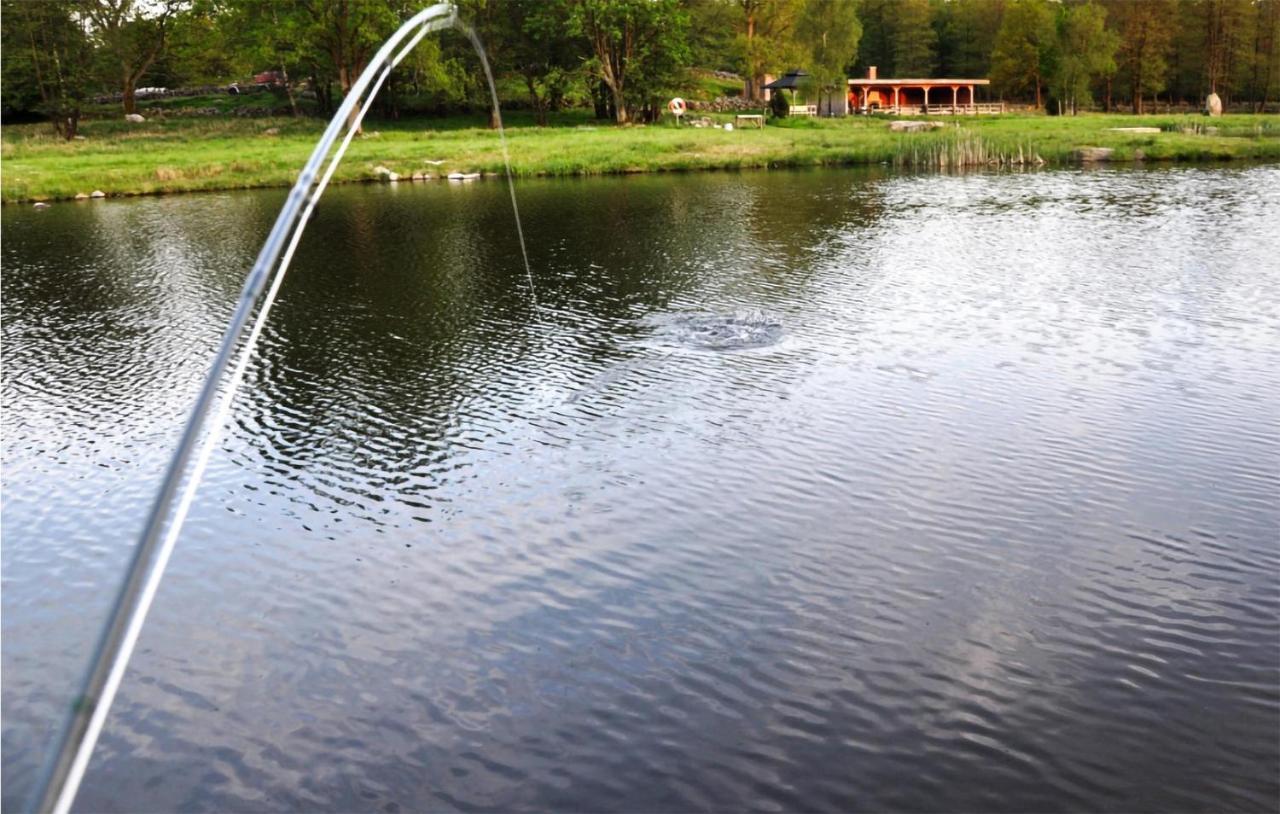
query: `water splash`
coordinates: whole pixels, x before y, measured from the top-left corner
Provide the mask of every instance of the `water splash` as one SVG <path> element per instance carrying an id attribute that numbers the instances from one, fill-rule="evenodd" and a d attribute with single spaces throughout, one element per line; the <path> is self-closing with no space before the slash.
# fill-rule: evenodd
<path id="1" fill-rule="evenodd" d="M 693 349 L 725 351 L 764 347 L 776 343 L 782 338 L 783 326 L 780 318 L 757 310 L 728 313 L 694 312 L 682 312 L 653 315 L 645 319 L 645 323 L 652 331 L 651 337 L 661 344 Z"/>
<path id="2" fill-rule="evenodd" d="M 228 419 L 235 392 L 241 384 L 270 311 L 310 217 L 384 82 L 397 65 L 431 32 L 454 26 L 467 36 L 478 53 L 494 105 L 515 219 L 532 302 L 538 307 L 515 194 L 510 162 L 493 76 L 483 47 L 472 28 L 461 21 L 453 5 L 444 2 L 424 9 L 405 23 L 383 44 L 336 111 L 296 181 L 244 285 L 234 313 L 171 460 L 90 665 L 81 693 L 77 697 L 41 787 L 37 810 L 65 814 L 70 810 L 112 703 L 120 685 L 199 484 Z M 229 367 L 232 373 L 223 385 L 223 375 Z M 187 473 L 193 453 L 196 461 Z"/>

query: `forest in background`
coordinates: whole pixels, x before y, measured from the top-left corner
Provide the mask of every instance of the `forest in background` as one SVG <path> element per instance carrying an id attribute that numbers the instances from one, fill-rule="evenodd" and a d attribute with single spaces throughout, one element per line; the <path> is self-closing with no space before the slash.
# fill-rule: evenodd
<path id="1" fill-rule="evenodd" d="M 1142 111 L 1154 104 L 1199 106 L 1213 92 L 1229 107 L 1259 111 L 1274 107 L 1280 90 L 1280 0 L 459 0 L 460 13 L 474 24 L 502 81 L 503 103 L 524 105 L 544 124 L 548 113 L 568 107 L 590 107 L 598 118 L 624 123 L 653 120 L 669 98 L 709 75 L 722 78 L 715 91 L 760 100 L 765 77 L 798 67 L 809 71 L 814 93 L 843 93 L 845 77 L 863 76 L 872 64 L 882 77 L 991 77 L 990 97 L 1063 113 L 1093 109 Z M 270 73 L 270 89 L 294 115 L 329 114 L 387 36 L 422 4 L 396 0 L 4 0 L 0 4 L 0 97 L 6 122 L 44 117 L 68 140 L 96 101 L 126 115 L 154 88 L 254 86 L 254 77 Z M 381 115 L 485 109 L 485 96 L 468 42 L 455 34 L 427 39 L 395 72 L 381 102 Z M 725 83 L 727 71 L 743 79 Z"/>

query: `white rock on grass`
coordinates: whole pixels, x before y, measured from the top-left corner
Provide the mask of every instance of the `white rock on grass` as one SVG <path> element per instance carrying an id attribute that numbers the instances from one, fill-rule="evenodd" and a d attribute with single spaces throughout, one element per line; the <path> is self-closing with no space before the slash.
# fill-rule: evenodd
<path id="1" fill-rule="evenodd" d="M 146 120 L 142 115 L 135 113 L 125 114 L 125 121 L 133 123 L 144 123 Z"/>
<path id="2" fill-rule="evenodd" d="M 889 123 L 889 129 L 893 132 L 913 132 L 922 131 L 945 127 L 942 122 L 921 121 L 913 120 L 894 120 Z"/>

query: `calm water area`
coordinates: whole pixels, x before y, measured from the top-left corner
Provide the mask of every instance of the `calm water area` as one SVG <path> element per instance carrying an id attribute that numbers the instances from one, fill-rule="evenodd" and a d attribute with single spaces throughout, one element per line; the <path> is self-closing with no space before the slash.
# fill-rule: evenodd
<path id="1" fill-rule="evenodd" d="M 529 181 L 518 186 L 539 308 L 532 303 L 503 183 L 347 186 L 326 193 L 284 286 L 81 790 L 81 812 L 827 810 L 832 811 L 1275 811 L 1280 781 L 1280 167 L 1223 166 L 940 175 L 844 170 Z M 183 419 L 284 191 L 261 191 L 3 208 L 3 801 L 6 812 L 24 806 L 79 680 Z"/>

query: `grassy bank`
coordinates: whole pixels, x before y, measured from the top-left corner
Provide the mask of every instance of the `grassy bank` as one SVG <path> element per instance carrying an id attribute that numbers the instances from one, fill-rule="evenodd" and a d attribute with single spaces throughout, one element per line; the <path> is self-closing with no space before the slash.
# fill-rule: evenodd
<path id="1" fill-rule="evenodd" d="M 707 169 L 885 163 L 906 167 L 949 167 L 1018 163 L 1071 164 L 1081 146 L 1111 148 L 1113 161 L 1261 159 L 1280 161 L 1280 117 L 1235 114 L 1217 119 L 1177 116 L 1088 115 L 1071 118 L 1021 115 L 975 118 L 933 117 L 947 126 L 927 133 L 892 133 L 885 119 L 861 117 L 831 120 L 786 120 L 761 130 L 677 129 L 668 124 L 621 128 L 593 121 L 582 113 L 565 113 L 546 128 L 535 127 L 526 115 L 508 116 L 508 139 L 514 171 L 519 175 L 574 175 Z M 133 125 L 120 121 L 88 121 L 82 128 L 84 140 L 61 142 L 43 125 L 6 126 L 3 130 L 2 196 L 4 203 L 69 198 L 96 190 L 115 195 L 291 185 L 324 125 L 315 119 L 172 118 Z M 370 122 L 337 172 L 337 181 L 369 180 L 380 165 L 407 177 L 421 171 L 439 177 L 451 171 L 501 171 L 502 161 L 498 134 L 484 127 L 481 117 Z M 1118 133 L 1117 127 L 1158 127 L 1157 134 Z"/>

